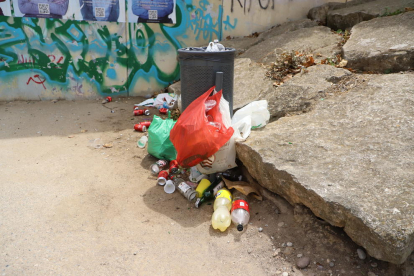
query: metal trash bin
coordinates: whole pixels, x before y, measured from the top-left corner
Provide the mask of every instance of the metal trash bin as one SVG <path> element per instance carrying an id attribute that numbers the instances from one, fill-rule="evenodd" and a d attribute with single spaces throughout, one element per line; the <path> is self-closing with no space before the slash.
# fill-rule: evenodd
<path id="1" fill-rule="evenodd" d="M 181 93 L 182 111 L 193 101 L 213 86 L 216 84 L 216 72 L 223 72 L 222 76 L 223 78 L 222 88 L 224 97 L 229 103 L 231 117 L 233 114 L 233 97 L 234 75 L 234 68 L 235 48 L 227 48 L 223 51 L 213 52 L 207 52 L 205 51 L 207 47 L 190 47 L 178 49 L 178 56 L 180 65 Z"/>

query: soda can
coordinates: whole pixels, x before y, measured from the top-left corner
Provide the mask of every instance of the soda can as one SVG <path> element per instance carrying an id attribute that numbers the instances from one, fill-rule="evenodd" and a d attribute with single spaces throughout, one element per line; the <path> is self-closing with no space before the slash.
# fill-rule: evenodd
<path id="1" fill-rule="evenodd" d="M 168 180 L 168 171 L 164 170 L 162 171 L 160 171 L 158 175 L 157 184 L 163 186 L 165 185 L 167 180 Z"/>
<path id="2" fill-rule="evenodd" d="M 134 110 L 133 113 L 134 116 L 144 115 L 148 115 L 146 116 L 150 115 L 150 111 L 146 109 L 142 110 L 143 109 L 136 109 L 138 110 Z"/>
<path id="3" fill-rule="evenodd" d="M 134 127 L 135 130 L 138 131 L 142 132 L 146 132 L 147 129 L 145 125 L 139 124 L 135 124 Z"/>
<path id="4" fill-rule="evenodd" d="M 179 170 L 179 168 L 177 160 L 173 160 L 170 162 L 169 169 L 170 174 L 173 174 L 178 172 Z"/>
<path id="5" fill-rule="evenodd" d="M 106 102 L 112 102 L 112 97 L 108 96 L 107 98 L 106 96 Z"/>
<path id="6" fill-rule="evenodd" d="M 152 121 L 145 121 L 138 124 L 144 125 L 147 129 L 149 127 Z"/>
<path id="7" fill-rule="evenodd" d="M 167 114 L 168 113 L 168 109 L 166 108 L 160 108 L 159 111 L 161 114 Z"/>
<path id="8" fill-rule="evenodd" d="M 150 170 L 153 175 L 158 175 L 160 171 L 167 167 L 168 163 L 168 161 L 164 160 L 159 160 L 150 166 Z"/>

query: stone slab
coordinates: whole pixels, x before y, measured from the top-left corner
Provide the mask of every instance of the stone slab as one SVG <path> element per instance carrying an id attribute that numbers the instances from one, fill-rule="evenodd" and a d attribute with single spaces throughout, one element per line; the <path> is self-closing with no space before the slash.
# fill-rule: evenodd
<path id="1" fill-rule="evenodd" d="M 253 177 L 264 187 L 284 197 L 292 204 L 302 204 L 310 208 L 317 216 L 338 227 L 343 227 L 345 231 L 355 242 L 364 247 L 372 257 L 397 264 L 403 263 L 414 249 L 414 82 L 414 73 L 382 75 L 361 75 L 356 85 L 334 97 L 319 102 L 311 112 L 297 116 L 285 117 L 269 124 L 264 128 L 253 131 L 247 141 L 236 145 L 238 156 Z"/>
<path id="2" fill-rule="evenodd" d="M 279 87 L 268 90 L 261 96 L 268 101 L 268 107 L 271 117 L 279 118 L 291 114 L 307 112 L 313 108 L 314 104 L 322 99 L 329 97 L 328 90 L 337 82 L 347 76 L 352 74 L 347 70 L 328 65 L 316 65 L 308 68 L 303 72 L 296 75 L 291 79 Z"/>
<path id="3" fill-rule="evenodd" d="M 381 73 L 397 72 L 403 70 L 409 70 L 414 69 L 414 11 L 404 13 L 399 15 L 379 18 L 374 19 L 370 21 L 360 23 L 352 28 L 352 33 L 350 38 L 343 47 L 343 53 L 344 59 L 348 60 L 348 66 L 346 67 L 368 71 L 375 71 Z"/>
<path id="4" fill-rule="evenodd" d="M 265 40 L 253 46 L 243 53 L 240 57 L 245 58 L 249 58 L 254 61 L 266 64 L 270 64 L 275 61 L 276 54 L 280 54 L 284 52 L 299 51 L 306 51 L 306 53 L 313 54 L 316 61 L 323 59 L 336 56 L 336 55 L 341 53 L 341 49 L 339 45 L 341 41 L 341 36 L 332 32 L 329 28 L 322 26 L 316 26 L 314 27 L 303 28 L 293 31 L 287 32 L 283 34 L 270 36 Z"/>

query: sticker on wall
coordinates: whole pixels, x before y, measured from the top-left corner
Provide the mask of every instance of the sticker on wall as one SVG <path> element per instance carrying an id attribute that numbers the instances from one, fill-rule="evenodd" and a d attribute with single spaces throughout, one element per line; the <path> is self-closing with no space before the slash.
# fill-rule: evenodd
<path id="1" fill-rule="evenodd" d="M 69 4 L 69 0 L 13 0 L 13 6 L 14 16 L 19 17 L 25 17 L 48 18 L 67 18 L 68 8 Z"/>
<path id="2" fill-rule="evenodd" d="M 132 23 L 169 23 L 176 24 L 176 15 L 175 10 L 176 0 L 128 0 L 128 21 Z"/>
<path id="3" fill-rule="evenodd" d="M 0 16 L 11 16 L 10 0 L 0 0 Z"/>
<path id="4" fill-rule="evenodd" d="M 74 2 L 78 1 L 80 12 L 75 13 L 75 19 L 79 20 L 96 21 L 124 22 L 125 22 L 125 0 L 71 0 Z"/>

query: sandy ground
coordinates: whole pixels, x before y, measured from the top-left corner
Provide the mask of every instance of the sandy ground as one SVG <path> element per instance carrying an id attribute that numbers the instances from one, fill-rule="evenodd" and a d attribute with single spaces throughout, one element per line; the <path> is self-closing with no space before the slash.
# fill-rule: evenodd
<path id="1" fill-rule="evenodd" d="M 291 206 L 277 196 L 258 201 L 251 198 L 251 222 L 246 231 L 240 234 L 232 225 L 224 234 L 211 228 L 212 205 L 205 205 L 197 210 L 178 193 L 167 195 L 150 174 L 148 168 L 156 159 L 148 155 L 145 149 L 138 148 L 135 143 L 144 134 L 133 131 L 133 124 L 145 118 L 132 116 L 133 103 L 141 102 L 140 98 L 123 98 L 103 106 L 101 100 L 44 102 L 4 102 L 0 104 L 0 275 L 260 275 L 402 275 L 398 267 L 368 257 L 364 260 L 359 259 L 356 252 L 358 247 L 339 229 L 332 227 L 317 219 L 305 208 Z M 307 269 L 299 270 L 295 265 L 299 255 L 310 257 L 311 263 Z M 113 144 L 112 148 L 96 148 L 97 144 Z M 289 242 L 293 243 L 292 247 L 285 246 Z"/>

